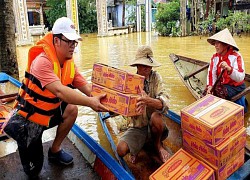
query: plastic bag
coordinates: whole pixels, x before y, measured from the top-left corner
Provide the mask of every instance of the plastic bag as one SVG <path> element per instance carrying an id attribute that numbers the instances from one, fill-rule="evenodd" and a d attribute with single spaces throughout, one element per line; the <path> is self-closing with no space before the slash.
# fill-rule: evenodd
<path id="1" fill-rule="evenodd" d="M 40 136 L 43 131 L 44 127 L 40 125 L 30 121 L 19 115 L 15 111 L 9 120 L 7 124 L 4 129 L 4 132 L 15 140 L 16 140 L 19 146 L 24 147 L 24 148 L 29 146 L 31 142 L 35 142 Z"/>

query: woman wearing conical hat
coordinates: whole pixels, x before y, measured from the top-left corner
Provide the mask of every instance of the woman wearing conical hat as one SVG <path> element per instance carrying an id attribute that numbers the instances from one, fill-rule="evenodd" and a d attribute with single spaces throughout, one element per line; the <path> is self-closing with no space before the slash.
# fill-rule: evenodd
<path id="1" fill-rule="evenodd" d="M 239 52 L 238 53 L 239 49 L 236 43 L 228 29 L 227 28 L 206 39 L 210 44 L 215 46 L 216 53 L 212 56 L 210 64 L 208 71 L 207 82 L 207 94 L 213 94 L 219 97 L 230 100 L 231 98 L 239 93 L 245 89 L 244 76 L 245 78 L 245 71 L 243 58 Z M 215 85 L 215 82 L 218 82 L 216 86 L 212 88 Z M 212 92 L 210 91 L 213 89 L 215 90 Z"/>

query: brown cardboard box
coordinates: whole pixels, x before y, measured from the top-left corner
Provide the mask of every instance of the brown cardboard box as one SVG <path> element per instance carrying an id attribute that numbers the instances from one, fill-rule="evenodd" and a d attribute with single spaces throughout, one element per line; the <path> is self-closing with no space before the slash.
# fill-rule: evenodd
<path id="1" fill-rule="evenodd" d="M 94 96 L 102 94 L 106 94 L 106 96 L 105 98 L 101 100 L 101 103 L 107 107 L 111 111 L 121 115 L 128 116 L 132 116 L 139 115 L 136 111 L 136 107 L 137 99 L 139 96 L 140 95 L 130 94 L 124 94 L 110 89 L 96 84 L 93 84 L 92 86 L 92 90 L 91 95 Z"/>
<path id="2" fill-rule="evenodd" d="M 169 179 L 174 180 L 184 180 L 188 179 L 199 180 L 211 180 L 215 179 L 214 172 L 214 170 L 210 167 L 201 161 L 194 157 L 184 150 L 180 148 L 180 150 L 176 152 L 173 156 L 152 174 L 150 175 L 149 179 L 152 180 L 165 180 Z"/>
<path id="3" fill-rule="evenodd" d="M 216 179 L 221 180 L 225 180 L 232 174 L 241 167 L 244 163 L 245 153 L 245 149 L 243 148 L 235 155 L 223 166 L 219 168 L 213 165 L 207 161 L 203 158 L 199 156 L 193 152 L 188 151 L 189 153 L 193 155 L 197 158 L 204 162 L 206 162 L 209 166 L 213 168 L 215 172 Z"/>
<path id="4" fill-rule="evenodd" d="M 91 80 L 92 82 L 103 86 L 113 90 L 128 94 L 139 94 L 140 92 L 139 88 L 140 86 L 143 90 L 144 84 L 144 77 L 137 74 L 132 73 L 116 68 L 111 67 L 103 64 L 97 63 L 96 62 L 93 66 L 92 78 Z"/>
<path id="5" fill-rule="evenodd" d="M 108 74 L 108 66 L 104 65 L 105 64 L 96 63 L 93 65 L 92 78 L 91 76 L 91 81 L 97 84 L 104 86 L 107 84 Z"/>
<path id="6" fill-rule="evenodd" d="M 219 144 L 237 131 L 244 127 L 244 111 L 243 107 L 230 101 L 225 100 L 212 95 L 208 95 L 181 110 L 181 124 L 182 128 L 194 135 L 206 143 L 212 145 L 217 145 Z"/>
<path id="7" fill-rule="evenodd" d="M 237 154 L 240 150 L 244 148 L 246 144 L 246 128 L 242 127 L 244 128 L 241 129 L 231 136 L 217 146 L 213 146 L 205 143 L 198 138 L 194 136 L 187 131 L 183 130 L 183 149 L 189 151 L 193 152 L 202 157 L 207 161 L 217 167 L 221 167 L 228 163 L 233 156 Z"/>

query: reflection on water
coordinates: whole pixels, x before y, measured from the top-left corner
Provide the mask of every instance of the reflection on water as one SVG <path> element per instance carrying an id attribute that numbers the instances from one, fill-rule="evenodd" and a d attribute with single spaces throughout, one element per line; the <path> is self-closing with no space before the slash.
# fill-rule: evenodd
<path id="1" fill-rule="evenodd" d="M 184 107 L 195 101 L 195 100 L 181 81 L 173 65 L 169 59 L 169 54 L 173 53 L 205 61 L 209 61 L 212 55 L 215 51 L 214 47 L 206 41 L 207 37 L 194 37 L 194 36 L 179 38 L 181 37 L 160 37 L 153 33 L 134 33 L 120 36 L 106 37 L 99 37 L 98 39 L 96 34 L 82 35 L 83 41 L 79 43 L 78 48 L 79 53 L 75 55 L 75 61 L 82 75 L 90 82 L 93 63 L 96 62 L 101 62 L 116 67 L 122 68 L 135 73 L 136 69 L 127 65 L 133 61 L 137 49 L 139 45 L 150 44 L 154 53 L 154 57 L 163 65 L 156 70 L 162 75 L 165 87 L 170 96 L 171 104 L 171 109 L 178 113 Z M 81 125 L 93 138 L 99 142 L 103 140 L 100 135 L 102 131 L 96 121 L 97 115 L 89 108 L 81 107 L 77 123 Z M 237 37 L 234 37 L 237 44 L 244 59 L 246 72 L 250 74 L 250 50 L 249 52 L 250 37 L 242 36 L 241 38 Z M 25 47 L 18 47 L 17 52 L 19 67 L 20 77 L 24 77 L 24 71 L 26 67 L 29 45 Z"/>

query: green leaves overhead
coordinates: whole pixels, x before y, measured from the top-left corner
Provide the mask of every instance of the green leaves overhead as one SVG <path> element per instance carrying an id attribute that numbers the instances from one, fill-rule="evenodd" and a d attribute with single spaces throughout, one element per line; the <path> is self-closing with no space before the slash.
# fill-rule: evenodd
<path id="1" fill-rule="evenodd" d="M 176 28 L 175 26 L 176 22 L 180 19 L 180 5 L 179 1 L 175 0 L 167 3 L 159 3 L 157 6 L 156 21 L 156 29 L 159 33 L 159 34 L 164 36 L 169 35 L 170 35 L 170 33 L 176 32 L 176 34 L 178 30 L 172 28 Z"/>
<path id="2" fill-rule="evenodd" d="M 96 5 L 96 1 L 90 0 L 78 0 L 78 13 L 79 23 L 80 33 L 88 33 L 97 32 L 98 29 L 97 24 Z M 51 26 L 51 28 L 56 20 L 57 19 L 63 16 L 67 16 L 66 9 L 66 1 L 64 0 L 47 0 L 46 4 L 49 8 L 46 10 L 45 11 L 47 18 L 48 21 Z"/>

